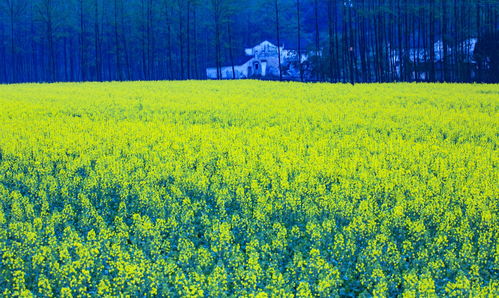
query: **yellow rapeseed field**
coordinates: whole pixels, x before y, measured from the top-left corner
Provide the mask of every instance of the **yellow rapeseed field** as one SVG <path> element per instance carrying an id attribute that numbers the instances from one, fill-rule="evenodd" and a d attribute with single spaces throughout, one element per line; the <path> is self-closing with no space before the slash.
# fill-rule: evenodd
<path id="1" fill-rule="evenodd" d="M 407 84 L 335 85 L 242 81 L 238 82 L 156 82 L 0 85 L 0 296 L 99 296 L 114 295 L 145 296 L 344 296 L 499 296 L 499 192 L 498 187 L 499 85 L 451 85 Z"/>

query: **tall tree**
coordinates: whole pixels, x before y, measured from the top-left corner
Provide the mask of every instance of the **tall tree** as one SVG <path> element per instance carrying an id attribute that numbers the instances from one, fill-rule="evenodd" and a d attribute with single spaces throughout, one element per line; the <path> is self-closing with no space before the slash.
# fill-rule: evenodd
<path id="1" fill-rule="evenodd" d="M 127 30 L 125 30 L 125 12 L 123 0 L 119 0 L 120 6 L 120 26 L 122 34 L 122 41 L 123 49 L 125 57 L 124 56 L 125 63 L 126 75 L 126 79 L 129 80 L 132 78 L 131 73 L 131 66 L 129 48 L 127 38 L 127 33 L 126 35 Z"/>
<path id="2" fill-rule="evenodd" d="M 167 45 L 166 49 L 167 61 L 167 79 L 172 80 L 174 76 L 173 73 L 173 58 L 172 51 L 173 53 L 172 40 L 172 16 L 171 7 L 169 4 L 170 0 L 165 0 L 164 3 L 164 17 L 166 20 L 166 31 L 167 37 L 166 35 Z"/>
<path id="3" fill-rule="evenodd" d="M 443 56 L 442 57 L 443 77 L 443 81 L 447 82 L 449 78 L 448 77 L 448 59 L 449 51 L 448 46 L 447 25 L 447 18 L 448 20 L 447 11 L 447 0 L 441 0 L 441 6 L 442 4 L 441 12 L 442 20 L 441 18 L 442 38 L 442 52 Z"/>
<path id="4" fill-rule="evenodd" d="M 215 45 L 216 63 L 217 79 L 222 79 L 222 73 L 221 69 L 222 65 L 221 57 L 222 39 L 221 41 L 222 36 L 221 35 L 223 15 L 224 4 L 224 0 L 211 0 L 215 29 Z"/>
<path id="5" fill-rule="evenodd" d="M 54 0 L 42 0 L 38 8 L 39 16 L 44 24 L 45 28 L 46 39 L 48 44 L 48 55 L 49 75 L 48 79 L 52 82 L 56 81 L 56 65 L 55 42 L 55 26 L 56 28 L 55 19 L 55 7 Z"/>
<path id="6" fill-rule="evenodd" d="M 435 65 L 436 61 L 435 48 L 435 44 L 436 40 L 435 35 L 435 18 L 434 16 L 435 12 L 435 8 L 434 4 L 432 0 L 429 0 L 429 41 L 428 48 L 429 46 L 430 70 L 430 74 L 429 78 L 430 82 L 435 82 L 436 80 L 436 69 Z"/>
<path id="7" fill-rule="evenodd" d="M 232 22 L 229 20 L 227 23 L 228 44 L 229 49 L 229 53 L 231 65 L 232 73 L 232 79 L 236 79 L 235 64 L 233 50 L 233 43 L 232 26 Z"/>
<path id="8" fill-rule="evenodd" d="M 17 46 L 17 42 L 18 38 L 16 32 L 16 27 L 18 24 L 19 18 L 25 13 L 27 5 L 26 1 L 22 0 L 3 0 L 6 7 L 6 11 L 8 12 L 10 32 L 10 50 L 11 64 L 10 62 L 12 79 L 13 83 L 18 81 L 18 67 Z"/>
<path id="9" fill-rule="evenodd" d="M 100 27 L 99 16 L 100 18 L 99 9 L 99 0 L 94 0 L 94 31 L 95 37 L 94 35 L 95 41 L 94 39 L 95 45 L 95 77 L 97 81 L 102 81 L 102 59 L 101 42 Z M 47 1 L 52 1 L 50 0 L 44 0 Z"/>
<path id="10" fill-rule="evenodd" d="M 279 0 L 274 0 L 275 8 L 275 18 L 276 34 L 277 42 L 278 60 L 279 80 L 282 81 L 283 77 L 282 71 L 281 50 L 281 34 L 280 27 L 279 6 Z"/>
<path id="11" fill-rule="evenodd" d="M 118 0 L 114 0 L 114 25 L 115 45 L 115 51 L 116 65 L 117 79 L 121 81 L 123 78 L 122 79 L 121 60 L 121 51 L 120 40 L 118 30 L 118 21 L 119 9 L 118 4 L 119 6 Z"/>
<path id="12" fill-rule="evenodd" d="M 297 21 L 297 43 L 298 47 L 297 51 L 299 70 L 300 75 L 300 79 L 303 83 L 304 79 L 304 76 L 302 60 L 302 51 L 301 42 L 302 44 L 301 37 L 301 4 L 300 0 L 296 0 Z M 331 3 L 332 0 L 330 0 Z"/>
<path id="13" fill-rule="evenodd" d="M 315 34 L 315 54 L 317 61 L 318 66 L 317 71 L 317 75 L 316 79 L 318 80 L 322 80 L 322 57 L 320 47 L 320 40 L 319 19 L 319 4 L 318 0 L 314 0 L 314 12 Z"/>
<path id="14" fill-rule="evenodd" d="M 153 0 L 147 0 L 146 17 L 146 32 L 147 54 L 147 79 L 155 79 L 155 61 L 154 38 L 154 27 L 153 23 L 154 19 L 154 11 Z"/>
<path id="15" fill-rule="evenodd" d="M 80 65 L 80 77 L 83 82 L 87 79 L 86 74 L 86 42 L 85 35 L 84 6 L 85 0 L 78 0 L 79 6 L 79 45 L 80 53 L 79 51 Z"/>
<path id="16" fill-rule="evenodd" d="M 481 26 L 481 0 L 476 0 L 476 31 L 477 41 L 480 41 L 482 37 Z M 480 82 L 482 81 L 482 65 L 483 61 L 481 60 L 480 56 L 478 56 L 477 65 L 477 81 Z"/>

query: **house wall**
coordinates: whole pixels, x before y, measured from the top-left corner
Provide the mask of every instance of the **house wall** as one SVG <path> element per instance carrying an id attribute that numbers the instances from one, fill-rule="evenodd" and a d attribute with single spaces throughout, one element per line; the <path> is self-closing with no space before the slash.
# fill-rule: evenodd
<path id="1" fill-rule="evenodd" d="M 279 77 L 280 73 L 278 54 L 278 47 L 267 41 L 265 41 L 260 44 L 252 48 L 249 48 L 245 50 L 246 55 L 255 57 L 249 59 L 244 65 L 235 66 L 235 79 L 242 79 L 254 77 Z M 281 64 L 285 66 L 293 61 L 298 59 L 298 52 L 291 50 L 284 50 L 284 47 L 281 47 Z M 222 79 L 234 79 L 231 66 L 224 66 L 222 69 Z M 206 71 L 208 79 L 217 79 L 217 68 L 208 68 Z M 307 60 L 307 55 L 300 55 L 302 62 Z M 259 69 L 255 71 L 255 63 L 259 64 Z"/>
<path id="2" fill-rule="evenodd" d="M 248 77 L 247 74 L 247 68 L 245 71 L 243 66 L 235 66 L 234 69 L 235 75 L 235 79 L 243 79 Z M 234 79 L 233 74 L 232 66 L 221 67 L 221 72 L 222 76 L 221 79 Z M 215 68 L 208 68 L 206 72 L 208 80 L 209 79 L 218 79 L 217 76 L 217 69 Z"/>
<path id="3" fill-rule="evenodd" d="M 267 61 L 266 70 L 266 75 L 267 77 L 271 76 L 278 77 L 279 75 L 279 62 L 278 57 L 267 57 L 265 60 Z M 281 61 L 284 62 L 284 61 L 285 60 Z"/>
<path id="4" fill-rule="evenodd" d="M 234 79 L 241 79 L 250 78 L 254 76 L 271 77 L 279 77 L 279 63 L 277 57 L 268 57 L 262 61 L 262 60 L 253 58 L 248 61 L 244 64 L 239 66 L 234 67 L 236 75 Z M 232 66 L 225 66 L 221 68 L 222 74 L 222 79 L 233 79 Z M 217 68 L 207 68 L 206 73 L 208 79 L 217 79 Z M 255 63 L 259 63 L 259 69 L 255 74 Z M 248 73 L 250 66 L 251 68 L 252 74 Z"/>

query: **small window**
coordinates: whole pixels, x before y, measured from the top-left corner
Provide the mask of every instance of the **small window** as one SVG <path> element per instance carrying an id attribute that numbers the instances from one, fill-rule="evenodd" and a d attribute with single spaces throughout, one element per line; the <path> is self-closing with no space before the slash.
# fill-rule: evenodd
<path id="1" fill-rule="evenodd" d="M 255 70 L 258 70 L 259 68 L 259 64 L 255 64 Z"/>

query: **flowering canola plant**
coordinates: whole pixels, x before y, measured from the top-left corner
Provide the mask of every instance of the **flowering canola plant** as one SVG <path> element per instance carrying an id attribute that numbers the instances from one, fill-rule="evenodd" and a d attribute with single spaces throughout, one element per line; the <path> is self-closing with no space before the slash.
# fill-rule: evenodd
<path id="1" fill-rule="evenodd" d="M 499 85 L 392 84 L 342 85 L 242 81 L 238 82 L 155 82 L 0 85 L 0 296 L 222 296 L 268 297 L 275 296 L 476 296 L 499 296 L 499 198 L 498 193 Z"/>

